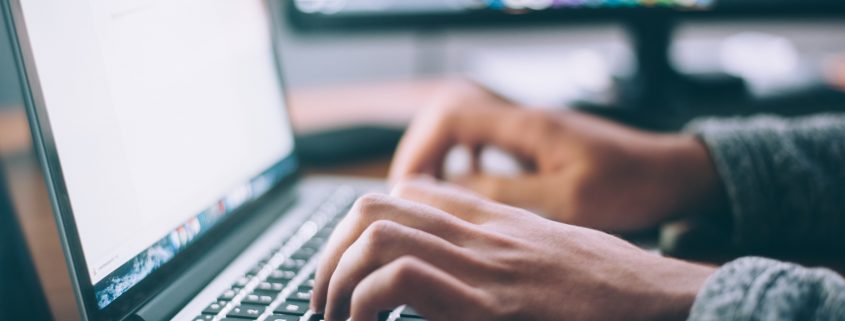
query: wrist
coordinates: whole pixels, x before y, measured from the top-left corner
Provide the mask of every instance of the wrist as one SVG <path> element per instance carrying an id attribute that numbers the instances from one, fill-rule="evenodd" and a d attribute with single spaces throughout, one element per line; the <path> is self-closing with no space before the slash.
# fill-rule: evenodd
<path id="1" fill-rule="evenodd" d="M 653 320 L 675 320 L 680 321 L 687 320 L 690 312 L 697 296 L 703 287 L 708 278 L 716 271 L 715 267 L 696 264 L 670 259 L 666 259 L 673 261 L 672 264 L 666 264 L 666 269 L 663 270 L 657 280 L 663 287 L 660 291 L 661 299 L 657 301 L 659 305 L 655 307 L 659 311 Z"/>
<path id="2" fill-rule="evenodd" d="M 708 280 L 716 271 L 716 267 L 694 263 L 647 253 L 643 253 L 628 265 L 636 268 L 629 273 L 634 273 L 638 277 L 619 282 L 620 286 L 627 289 L 626 296 L 630 301 L 627 307 L 632 309 L 626 320 L 641 320 L 682 321 L 688 318 L 696 299 Z"/>
<path id="3" fill-rule="evenodd" d="M 660 155 L 657 167 L 661 173 L 655 175 L 660 178 L 660 183 L 666 187 L 668 193 L 673 199 L 670 208 L 672 214 L 676 216 L 693 216 L 726 211 L 728 202 L 721 179 L 712 160 L 708 149 L 705 144 L 693 135 L 668 135 L 663 137 L 663 151 Z"/>

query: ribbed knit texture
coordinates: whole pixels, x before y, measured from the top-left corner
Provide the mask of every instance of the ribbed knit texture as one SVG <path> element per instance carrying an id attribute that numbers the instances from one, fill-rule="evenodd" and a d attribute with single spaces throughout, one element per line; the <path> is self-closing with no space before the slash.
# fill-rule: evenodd
<path id="1" fill-rule="evenodd" d="M 687 126 L 686 131 L 698 135 L 707 146 L 729 197 L 733 219 L 733 242 L 737 247 L 753 252 L 790 251 L 825 253 L 830 258 L 845 259 L 845 115 L 825 114 L 793 119 L 764 116 L 750 118 L 708 119 L 696 121 Z M 689 321 L 731 320 L 756 321 L 845 320 L 845 283 L 840 276 L 828 270 L 812 269 L 760 258 L 743 258 L 721 267 L 706 283 L 697 297 Z"/>
<path id="2" fill-rule="evenodd" d="M 825 269 L 809 269 L 796 265 L 755 257 L 747 257 L 732 262 L 722 267 L 710 277 L 697 297 L 692 309 L 689 321 L 824 321 L 845 320 L 845 281 L 833 272 Z"/>

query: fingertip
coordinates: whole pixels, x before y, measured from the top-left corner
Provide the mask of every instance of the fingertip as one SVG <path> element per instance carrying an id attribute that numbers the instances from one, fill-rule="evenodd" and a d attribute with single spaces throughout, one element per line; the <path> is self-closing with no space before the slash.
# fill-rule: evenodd
<path id="1" fill-rule="evenodd" d="M 374 321 L 380 319 L 378 315 L 375 311 L 367 310 L 358 303 L 357 305 L 355 301 L 359 299 L 357 297 L 356 299 L 357 293 L 353 293 L 353 297 L 352 302 L 350 309 L 350 321 Z M 358 292 L 357 288 L 355 292 Z M 387 321 L 387 318 L 383 319 Z"/>
<path id="2" fill-rule="evenodd" d="M 347 320 L 349 316 L 350 304 L 340 301 L 335 291 L 329 294 L 327 298 L 325 307 L 324 312 L 328 320 L 343 321 Z"/>
<path id="3" fill-rule="evenodd" d="M 324 275 L 324 266 L 326 265 L 325 260 L 326 260 L 325 256 L 321 256 L 318 267 L 315 272 L 316 278 L 316 283 L 312 290 L 310 303 L 309 306 L 313 311 L 322 313 L 325 309 L 326 295 L 326 289 L 328 285 L 328 278 Z"/>
<path id="4" fill-rule="evenodd" d="M 315 300 L 313 297 L 309 305 L 309 308 L 313 311 L 319 314 L 323 314 L 324 312 L 324 304 L 316 301 Z"/>

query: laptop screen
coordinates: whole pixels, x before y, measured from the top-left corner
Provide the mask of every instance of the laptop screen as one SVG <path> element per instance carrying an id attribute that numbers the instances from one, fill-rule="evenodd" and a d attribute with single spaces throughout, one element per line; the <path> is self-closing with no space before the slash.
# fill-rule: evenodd
<path id="1" fill-rule="evenodd" d="M 265 1 L 257 0 L 29 0 L 18 2 L 34 66 L 56 150 L 85 263 L 96 297 L 97 306 L 103 309 L 170 260 L 241 205 L 261 195 L 294 170 L 293 142 L 271 39 L 271 23 Z"/>

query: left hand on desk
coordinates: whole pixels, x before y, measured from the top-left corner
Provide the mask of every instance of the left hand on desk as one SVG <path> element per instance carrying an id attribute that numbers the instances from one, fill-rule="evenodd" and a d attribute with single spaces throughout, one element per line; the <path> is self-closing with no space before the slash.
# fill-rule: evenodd
<path id="1" fill-rule="evenodd" d="M 327 320 L 344 320 L 351 315 L 353 321 L 377 320 L 377 313 L 406 303 L 431 320 L 684 320 L 700 287 L 714 269 L 662 257 L 644 251 L 619 238 L 597 231 L 554 222 L 516 208 L 492 202 L 458 188 L 442 185 L 429 181 L 414 181 L 399 184 L 390 195 L 366 195 L 359 200 L 331 237 L 321 259 L 311 308 L 326 313 Z"/>
<path id="2" fill-rule="evenodd" d="M 391 180 L 395 181 L 421 174 L 431 175 L 463 186 L 496 201 L 537 211 L 548 218 L 562 222 L 612 232 L 625 232 L 647 229 L 677 216 L 710 213 L 712 208 L 720 208 L 726 203 L 721 182 L 705 146 L 691 135 L 660 134 L 642 131 L 593 116 L 576 112 L 552 113 L 522 109 L 473 86 L 454 86 L 452 90 L 415 118 L 398 148 L 391 169 Z M 472 165 L 479 162 L 478 151 L 483 147 L 496 147 L 509 153 L 528 165 L 526 172 L 513 178 L 487 173 L 474 166 L 469 174 L 453 178 L 443 176 L 446 155 L 454 146 L 466 146 L 471 151 Z"/>

